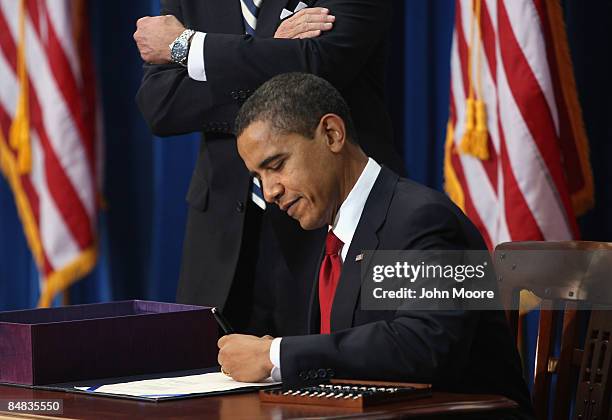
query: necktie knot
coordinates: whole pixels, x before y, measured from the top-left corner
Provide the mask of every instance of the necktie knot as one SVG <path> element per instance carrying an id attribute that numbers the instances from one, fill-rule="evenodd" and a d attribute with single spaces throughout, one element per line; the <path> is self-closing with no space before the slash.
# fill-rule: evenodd
<path id="1" fill-rule="evenodd" d="M 327 234 L 325 251 L 326 255 L 338 255 L 343 245 L 344 245 L 342 241 L 334 234 L 332 230 L 329 230 L 328 234 Z"/>

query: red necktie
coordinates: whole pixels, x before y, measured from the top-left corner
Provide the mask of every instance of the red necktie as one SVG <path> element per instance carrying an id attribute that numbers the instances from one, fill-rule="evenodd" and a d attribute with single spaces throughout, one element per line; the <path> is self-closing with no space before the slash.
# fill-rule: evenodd
<path id="1" fill-rule="evenodd" d="M 337 285 L 339 281 L 342 266 L 342 262 L 339 253 L 344 243 L 332 233 L 330 229 L 326 239 L 325 254 L 320 268 L 319 277 L 319 284 L 320 322 L 320 330 L 321 334 L 330 334 L 330 321 L 332 305 Z"/>

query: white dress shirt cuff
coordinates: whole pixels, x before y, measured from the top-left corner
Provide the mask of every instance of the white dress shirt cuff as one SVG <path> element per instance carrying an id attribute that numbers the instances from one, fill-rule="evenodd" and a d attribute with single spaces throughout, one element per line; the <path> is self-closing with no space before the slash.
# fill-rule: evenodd
<path id="1" fill-rule="evenodd" d="M 197 81 L 207 81 L 204 62 L 204 41 L 207 33 L 197 32 L 192 36 L 187 63 L 188 73 L 191 78 Z"/>
<path id="2" fill-rule="evenodd" d="M 281 381 L 282 379 L 280 361 L 280 347 L 282 338 L 274 338 L 271 344 L 269 356 L 270 360 L 273 365 L 272 371 L 271 372 L 271 376 L 274 381 Z"/>

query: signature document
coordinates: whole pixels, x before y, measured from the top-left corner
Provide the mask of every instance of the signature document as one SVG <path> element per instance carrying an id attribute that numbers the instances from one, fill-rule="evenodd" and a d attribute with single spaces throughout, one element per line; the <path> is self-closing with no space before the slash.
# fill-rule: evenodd
<path id="1" fill-rule="evenodd" d="M 231 391 L 243 388 L 260 388 L 280 384 L 280 382 L 275 382 L 270 378 L 264 382 L 254 383 L 250 383 L 238 382 L 220 372 L 165 378 L 143 380 L 121 383 L 87 387 L 74 387 L 79 390 L 94 393 L 120 395 L 143 398 L 160 399 L 185 396 L 195 394 L 205 394 Z"/>

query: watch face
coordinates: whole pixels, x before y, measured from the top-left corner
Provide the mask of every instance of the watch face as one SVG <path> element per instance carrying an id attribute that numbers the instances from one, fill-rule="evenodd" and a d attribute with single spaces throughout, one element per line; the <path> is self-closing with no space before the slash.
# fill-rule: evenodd
<path id="1" fill-rule="evenodd" d="M 182 42 L 178 41 L 180 42 L 175 42 L 172 47 L 171 53 L 172 57 L 175 61 L 181 61 L 186 57 L 187 53 L 187 46 L 185 42 Z"/>

